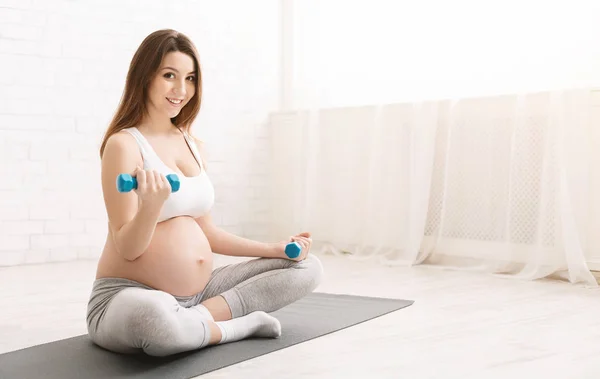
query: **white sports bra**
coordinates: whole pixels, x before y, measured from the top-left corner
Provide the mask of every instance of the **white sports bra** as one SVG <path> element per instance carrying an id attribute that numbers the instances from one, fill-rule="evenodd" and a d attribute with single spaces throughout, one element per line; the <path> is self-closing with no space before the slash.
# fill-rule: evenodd
<path id="1" fill-rule="evenodd" d="M 177 192 L 171 193 L 163 205 L 158 221 L 159 222 L 172 218 L 180 216 L 189 216 L 196 218 L 205 215 L 213 207 L 215 197 L 214 188 L 202 164 L 202 160 L 195 144 L 187 134 L 182 131 L 185 140 L 201 170 L 200 174 L 192 177 L 188 177 L 176 172 L 167 166 L 158 156 L 147 140 L 136 127 L 123 129 L 130 133 L 135 139 L 139 147 L 143 159 L 144 169 L 151 169 L 166 175 L 173 173 L 177 175 L 181 183 L 180 188 Z"/>

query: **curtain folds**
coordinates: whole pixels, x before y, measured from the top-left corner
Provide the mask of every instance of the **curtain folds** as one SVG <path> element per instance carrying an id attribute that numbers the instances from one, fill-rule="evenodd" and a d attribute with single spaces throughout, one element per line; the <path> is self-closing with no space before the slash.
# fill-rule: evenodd
<path id="1" fill-rule="evenodd" d="M 376 259 L 388 265 L 428 265 L 447 268 L 475 270 L 529 280 L 554 277 L 589 286 L 598 286 L 587 264 L 599 253 L 600 173 L 600 138 L 594 128 L 600 108 L 594 104 L 594 91 L 587 89 L 466 99 L 338 108 L 275 113 L 270 118 L 271 158 L 271 231 L 274 236 L 289 235 L 306 230 L 313 234 L 316 249 L 359 259 Z"/>

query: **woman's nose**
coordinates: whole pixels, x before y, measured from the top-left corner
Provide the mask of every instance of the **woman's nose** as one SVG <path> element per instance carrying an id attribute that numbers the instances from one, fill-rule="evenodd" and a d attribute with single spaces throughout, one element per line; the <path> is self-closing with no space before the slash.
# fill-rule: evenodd
<path id="1" fill-rule="evenodd" d="M 179 96 L 185 96 L 186 94 L 186 88 L 185 83 L 181 83 L 177 82 L 174 86 L 173 90 L 176 95 Z"/>

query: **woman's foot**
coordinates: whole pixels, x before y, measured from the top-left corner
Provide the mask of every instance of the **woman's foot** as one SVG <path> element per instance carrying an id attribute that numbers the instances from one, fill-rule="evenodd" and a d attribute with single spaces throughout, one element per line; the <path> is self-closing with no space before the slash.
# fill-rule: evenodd
<path id="1" fill-rule="evenodd" d="M 262 311 L 256 311 L 244 316 L 227 321 L 215 322 L 221 331 L 221 339 L 220 344 L 237 341 L 250 337 L 265 338 L 278 338 L 281 334 L 281 324 L 277 319 Z"/>

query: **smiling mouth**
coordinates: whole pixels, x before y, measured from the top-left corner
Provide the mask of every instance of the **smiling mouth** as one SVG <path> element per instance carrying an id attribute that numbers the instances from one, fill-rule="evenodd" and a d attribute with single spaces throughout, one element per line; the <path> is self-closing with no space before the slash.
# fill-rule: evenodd
<path id="1" fill-rule="evenodd" d="M 183 101 L 183 99 L 176 99 L 166 98 L 171 104 L 176 105 L 180 105 Z"/>

